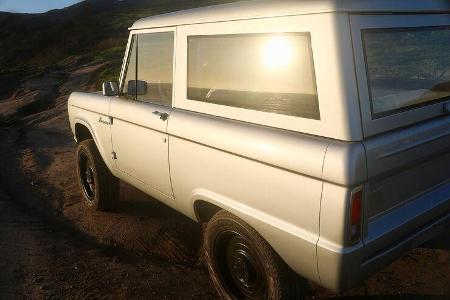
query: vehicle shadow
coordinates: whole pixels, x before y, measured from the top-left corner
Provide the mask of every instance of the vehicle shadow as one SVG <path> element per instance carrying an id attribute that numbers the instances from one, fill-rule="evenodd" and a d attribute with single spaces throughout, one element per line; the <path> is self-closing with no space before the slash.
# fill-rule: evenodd
<path id="1" fill-rule="evenodd" d="M 448 228 L 434 238 L 433 239 L 426 242 L 420 247 L 424 248 L 433 249 L 450 250 L 450 228 Z M 450 287 L 450 282 L 449 285 Z"/>
<path id="2" fill-rule="evenodd" d="M 199 224 L 161 202 L 156 200 L 126 183 L 121 181 L 120 201 L 115 205 L 114 210 L 109 213 L 92 212 L 85 215 L 86 222 L 93 226 L 101 239 L 107 237 L 119 244 L 142 254 L 157 256 L 175 263 L 194 265 L 200 264 L 202 260 L 201 250 L 202 240 L 202 226 Z M 112 232 L 110 228 L 115 228 Z"/>
<path id="3" fill-rule="evenodd" d="M 179 212 L 128 184 L 122 181 L 119 183 L 121 184 L 119 202 L 115 206 L 114 212 L 117 213 L 140 217 L 151 217 L 151 218 L 167 220 L 169 218 L 177 219 L 182 222 L 196 223 Z"/>

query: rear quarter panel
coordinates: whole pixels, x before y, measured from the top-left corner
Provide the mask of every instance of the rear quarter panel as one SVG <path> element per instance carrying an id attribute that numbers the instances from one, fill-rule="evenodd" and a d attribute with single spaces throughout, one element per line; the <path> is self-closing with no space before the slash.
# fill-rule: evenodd
<path id="1" fill-rule="evenodd" d="M 305 135 L 194 113 L 178 110 L 172 113 L 168 131 L 170 135 L 169 152 L 173 189 L 178 209 L 195 220 L 194 202 L 200 200 L 210 202 L 231 212 L 243 219 L 258 231 L 295 271 L 312 280 L 318 282 L 316 254 L 316 244 L 319 232 L 319 216 L 322 185 L 321 177 L 323 160 L 327 145 L 323 140 Z"/>

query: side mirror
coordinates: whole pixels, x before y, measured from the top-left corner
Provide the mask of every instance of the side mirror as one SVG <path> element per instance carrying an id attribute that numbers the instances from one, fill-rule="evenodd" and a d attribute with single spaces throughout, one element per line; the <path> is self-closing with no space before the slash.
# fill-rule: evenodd
<path id="1" fill-rule="evenodd" d="M 106 96 L 118 96 L 119 94 L 119 87 L 118 82 L 114 81 L 109 81 L 111 82 L 104 82 L 102 85 L 103 91 L 103 95 Z"/>
<path id="2" fill-rule="evenodd" d="M 146 81 L 138 80 L 131 80 L 129 81 L 128 82 L 128 89 L 127 93 L 129 96 L 140 95 L 145 95 L 147 92 L 147 83 Z"/>

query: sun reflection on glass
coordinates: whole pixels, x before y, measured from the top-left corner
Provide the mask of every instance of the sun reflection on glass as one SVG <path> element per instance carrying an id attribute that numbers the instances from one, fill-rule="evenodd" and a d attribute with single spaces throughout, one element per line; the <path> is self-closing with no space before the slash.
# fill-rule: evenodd
<path id="1" fill-rule="evenodd" d="M 291 62 L 293 55 L 293 48 L 289 40 L 286 37 L 278 36 L 276 37 L 272 37 L 265 45 L 263 49 L 263 58 L 264 64 L 267 68 L 271 69 L 275 69 L 285 67 Z"/>

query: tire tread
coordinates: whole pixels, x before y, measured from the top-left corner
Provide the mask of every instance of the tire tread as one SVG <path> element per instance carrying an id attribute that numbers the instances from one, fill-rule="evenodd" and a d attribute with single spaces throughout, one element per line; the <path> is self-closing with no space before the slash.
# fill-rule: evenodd
<path id="1" fill-rule="evenodd" d="M 221 210 L 212 217 L 207 226 L 204 237 L 205 258 L 207 263 L 210 274 L 214 284 L 220 295 L 226 299 L 234 299 L 225 293 L 225 290 L 219 282 L 218 276 L 215 275 L 210 257 L 212 254 L 210 242 L 211 234 L 225 223 L 235 224 L 240 230 L 244 230 L 246 235 L 251 237 L 258 250 L 267 258 L 264 262 L 268 271 L 276 275 L 273 291 L 268 291 L 268 299 L 305 299 L 307 290 L 307 281 L 295 273 L 281 258 L 258 232 L 249 225 L 239 218 L 225 210 Z"/>
<path id="2" fill-rule="evenodd" d="M 114 209 L 119 199 L 120 185 L 119 179 L 114 176 L 110 171 L 103 160 L 99 152 L 95 143 L 93 139 L 88 139 L 81 142 L 78 146 L 77 154 L 84 149 L 93 161 L 94 167 L 95 167 L 97 184 L 96 191 L 96 204 L 93 208 L 99 211 L 110 211 Z"/>

